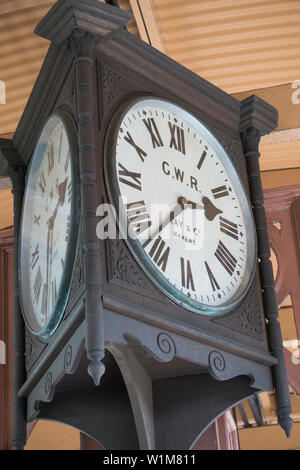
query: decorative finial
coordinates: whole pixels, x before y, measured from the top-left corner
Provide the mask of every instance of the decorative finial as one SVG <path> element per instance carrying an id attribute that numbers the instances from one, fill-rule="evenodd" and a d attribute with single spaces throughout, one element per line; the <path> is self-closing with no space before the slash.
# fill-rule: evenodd
<path id="1" fill-rule="evenodd" d="M 287 415 L 281 416 L 280 415 L 278 420 L 279 424 L 285 432 L 287 437 L 289 438 L 291 433 L 291 430 L 293 426 L 293 421 L 291 417 L 287 414 Z"/>
<path id="2" fill-rule="evenodd" d="M 96 357 L 91 360 L 91 361 L 88 366 L 88 372 L 89 374 L 92 378 L 94 382 L 95 386 L 99 386 L 101 378 L 103 375 L 105 371 L 105 367 L 100 358 Z"/>

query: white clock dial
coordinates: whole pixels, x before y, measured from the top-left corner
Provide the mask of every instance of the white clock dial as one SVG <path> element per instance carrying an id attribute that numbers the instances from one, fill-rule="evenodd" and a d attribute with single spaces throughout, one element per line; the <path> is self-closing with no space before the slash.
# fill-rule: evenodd
<path id="1" fill-rule="evenodd" d="M 219 312 L 221 308 L 231 306 L 246 290 L 253 272 L 255 256 L 255 235 L 251 212 L 245 193 L 230 159 L 216 139 L 201 122 L 179 107 L 166 101 L 155 99 L 143 99 L 128 107 L 111 125 L 109 143 L 114 146 L 114 159 L 107 153 L 107 178 L 110 196 L 121 211 L 126 213 L 131 235 L 127 242 L 136 259 L 151 278 L 167 295 L 187 308 L 204 313 Z"/>
<path id="2" fill-rule="evenodd" d="M 54 115 L 47 122 L 40 137 L 34 153 L 29 173 L 25 195 L 21 231 L 21 257 L 20 268 L 21 296 L 26 319 L 31 329 L 35 332 L 41 332 L 46 328 L 54 314 L 58 314 L 61 307 L 57 304 L 67 261 L 67 252 L 71 219 L 72 187 L 71 148 L 65 124 L 58 116 Z"/>

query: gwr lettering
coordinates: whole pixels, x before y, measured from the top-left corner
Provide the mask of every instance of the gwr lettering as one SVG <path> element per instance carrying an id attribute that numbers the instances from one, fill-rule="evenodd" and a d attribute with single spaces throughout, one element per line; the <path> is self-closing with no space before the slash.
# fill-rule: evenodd
<path id="1" fill-rule="evenodd" d="M 169 168 L 166 167 L 170 167 L 169 166 L 168 162 L 164 161 L 162 163 L 162 168 L 163 172 L 167 175 L 170 175 L 170 171 Z"/>
<path id="2" fill-rule="evenodd" d="M 189 186 L 193 189 L 198 192 L 198 183 L 197 179 L 193 176 L 189 176 L 185 174 L 185 172 L 177 167 L 170 167 L 170 165 L 167 161 L 163 161 L 162 164 L 162 170 L 165 175 L 170 176 L 174 181 L 179 182 Z"/>
<path id="3" fill-rule="evenodd" d="M 184 171 L 181 170 L 175 167 L 174 168 L 176 179 L 177 181 L 181 180 L 179 181 L 183 182 L 184 176 Z"/>
<path id="4" fill-rule="evenodd" d="M 144 161 L 144 160 L 147 155 L 147 153 L 138 146 L 134 141 L 130 133 L 127 130 L 127 134 L 124 136 L 124 140 L 130 144 L 136 151 L 143 163 Z"/>
<path id="5" fill-rule="evenodd" d="M 194 188 L 197 192 L 198 190 L 197 185 L 197 181 L 195 177 L 191 176 L 190 179 L 190 184 L 191 188 Z"/>

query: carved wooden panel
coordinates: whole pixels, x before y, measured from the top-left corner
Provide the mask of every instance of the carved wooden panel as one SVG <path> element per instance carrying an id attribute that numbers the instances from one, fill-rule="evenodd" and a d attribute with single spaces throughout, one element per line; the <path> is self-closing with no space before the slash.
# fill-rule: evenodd
<path id="1" fill-rule="evenodd" d="M 264 194 L 266 211 L 271 245 L 277 257 L 278 267 L 275 282 L 275 286 L 279 305 L 282 304 L 286 297 L 290 294 L 294 312 L 294 319 L 298 341 L 300 338 L 300 292 L 299 288 L 300 282 L 300 185 L 295 185 L 265 190 Z M 298 365 L 294 363 L 291 352 L 284 348 L 289 383 L 298 394 L 300 394 L 300 370 Z"/>
<path id="2" fill-rule="evenodd" d="M 13 246 L 14 238 L 11 232 L 0 234 L 0 330 L 1 352 L 2 350 L 0 365 L 0 450 L 12 449 L 12 407 L 13 385 L 13 305 L 14 295 L 13 288 L 14 268 L 13 270 L 14 263 Z"/>

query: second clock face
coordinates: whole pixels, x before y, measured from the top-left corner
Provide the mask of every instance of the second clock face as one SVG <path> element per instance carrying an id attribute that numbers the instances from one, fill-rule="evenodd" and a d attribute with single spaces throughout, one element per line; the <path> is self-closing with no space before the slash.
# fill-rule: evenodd
<path id="1" fill-rule="evenodd" d="M 129 231 L 128 245 L 136 259 L 149 276 L 164 293 L 181 305 L 195 312 L 210 314 L 228 311 L 243 295 L 249 286 L 254 268 L 255 256 L 255 232 L 250 206 L 238 176 L 227 154 L 209 130 L 193 116 L 181 108 L 163 100 L 146 98 L 127 106 L 121 115 L 115 117 L 110 125 L 106 158 L 106 170 L 109 194 L 119 212 L 119 225 L 126 219 Z M 113 158 L 110 152 L 113 147 Z"/>
<path id="2" fill-rule="evenodd" d="M 28 176 L 24 202 L 21 231 L 20 264 L 20 274 L 21 296 L 23 309 L 28 325 L 34 333 L 51 332 L 53 328 L 53 324 L 57 325 L 66 303 L 70 280 L 64 277 L 70 273 L 67 267 L 73 263 L 68 254 L 69 236 L 72 212 L 73 186 L 71 154 L 70 142 L 65 124 L 58 116 L 53 115 L 47 121 L 36 146 Z"/>

